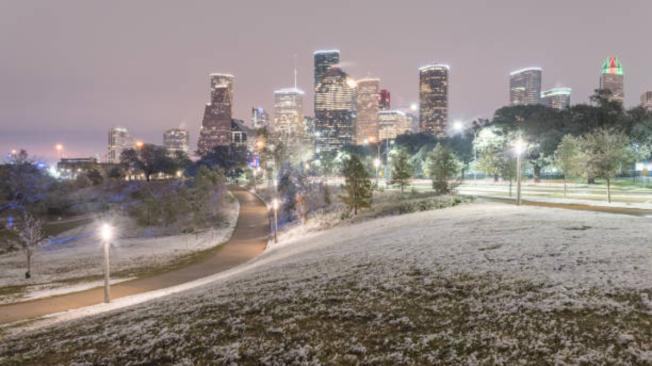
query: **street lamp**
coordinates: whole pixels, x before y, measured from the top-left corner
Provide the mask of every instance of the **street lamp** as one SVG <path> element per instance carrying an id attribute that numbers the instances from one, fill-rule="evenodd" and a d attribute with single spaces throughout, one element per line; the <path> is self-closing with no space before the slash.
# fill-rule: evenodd
<path id="1" fill-rule="evenodd" d="M 373 164 L 375 168 L 376 180 L 376 187 L 378 187 L 379 183 L 379 168 L 381 163 L 379 158 L 375 158 L 377 159 L 374 159 Z"/>
<path id="2" fill-rule="evenodd" d="M 516 204 L 521 206 L 521 175 L 522 177 L 521 170 L 521 157 L 523 153 L 524 153 L 526 149 L 526 144 L 520 137 L 514 144 L 514 151 L 517 156 L 517 165 L 516 169 L 517 179 L 517 200 Z"/>
<path id="3" fill-rule="evenodd" d="M 277 239 L 278 221 L 278 216 L 277 214 L 279 206 L 279 202 L 277 198 L 274 198 L 272 202 L 272 208 L 274 212 L 274 239 L 275 243 L 277 243 Z"/>
<path id="4" fill-rule="evenodd" d="M 463 123 L 460 121 L 455 121 L 453 124 L 453 128 L 455 132 L 460 133 L 463 131 L 464 127 Z"/>
<path id="5" fill-rule="evenodd" d="M 140 140 L 139 140 L 135 142 L 135 145 L 137 149 L 141 149 L 144 145 L 144 142 Z"/>
<path id="6" fill-rule="evenodd" d="M 110 279 L 110 263 L 109 254 L 110 242 L 113 236 L 113 227 L 107 223 L 103 223 L 100 228 L 100 237 L 103 243 L 104 254 L 105 264 L 104 272 L 105 276 L 104 281 L 104 302 L 109 304 L 110 300 L 110 287 L 109 283 Z"/>

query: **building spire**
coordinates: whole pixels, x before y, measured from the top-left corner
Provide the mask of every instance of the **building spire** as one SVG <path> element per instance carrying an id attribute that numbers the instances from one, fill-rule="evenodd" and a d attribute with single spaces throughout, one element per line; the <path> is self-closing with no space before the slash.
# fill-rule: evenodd
<path id="1" fill-rule="evenodd" d="M 296 59 L 296 55 L 295 53 L 293 57 L 294 59 L 294 87 L 296 90 L 297 86 L 297 74 Z"/>

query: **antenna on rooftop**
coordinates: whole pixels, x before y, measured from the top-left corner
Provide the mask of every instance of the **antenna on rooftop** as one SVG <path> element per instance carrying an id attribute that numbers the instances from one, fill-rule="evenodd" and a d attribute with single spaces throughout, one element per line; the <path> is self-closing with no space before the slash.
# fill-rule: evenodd
<path id="1" fill-rule="evenodd" d="M 297 86 L 297 75 L 296 58 L 296 54 L 293 55 L 294 61 L 294 87 L 296 90 Z"/>

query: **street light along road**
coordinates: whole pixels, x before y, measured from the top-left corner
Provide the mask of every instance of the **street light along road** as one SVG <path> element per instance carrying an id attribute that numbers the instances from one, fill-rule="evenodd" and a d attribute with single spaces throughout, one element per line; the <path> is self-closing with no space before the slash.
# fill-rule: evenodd
<path id="1" fill-rule="evenodd" d="M 517 179 L 517 200 L 516 204 L 521 206 L 521 178 L 522 174 L 521 173 L 521 157 L 523 153 L 524 153 L 526 149 L 526 144 L 520 137 L 514 144 L 514 150 L 517 156 L 517 165 L 516 169 Z"/>
<path id="2" fill-rule="evenodd" d="M 111 239 L 113 238 L 113 227 L 107 223 L 103 223 L 100 228 L 100 236 L 103 244 L 105 264 L 104 273 L 105 271 L 104 288 L 104 302 L 109 304 L 110 300 L 110 266 L 109 251 Z"/>
<path id="3" fill-rule="evenodd" d="M 279 202 L 277 198 L 274 198 L 272 202 L 272 208 L 274 212 L 274 240 L 276 244 L 277 242 L 277 238 L 278 222 L 278 218 L 277 213 L 279 206 Z"/>

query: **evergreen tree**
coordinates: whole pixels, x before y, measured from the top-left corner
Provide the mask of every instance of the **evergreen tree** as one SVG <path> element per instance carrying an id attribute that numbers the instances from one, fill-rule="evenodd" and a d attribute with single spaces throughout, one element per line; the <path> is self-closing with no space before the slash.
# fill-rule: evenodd
<path id="1" fill-rule="evenodd" d="M 342 174 L 345 179 L 345 183 L 342 185 L 345 195 L 340 196 L 343 202 L 351 209 L 353 209 L 355 216 L 357 213 L 359 208 L 371 207 L 373 189 L 369 174 L 357 156 L 354 155 L 343 161 Z"/>
<path id="2" fill-rule="evenodd" d="M 392 171 L 391 180 L 388 184 L 397 185 L 400 187 L 402 194 L 404 192 L 404 188 L 410 184 L 412 177 L 413 171 L 412 167 L 410 163 L 408 154 L 405 150 L 401 149 L 392 160 Z"/>
<path id="3" fill-rule="evenodd" d="M 429 157 L 428 168 L 432 182 L 433 188 L 436 192 L 441 194 L 450 192 L 451 188 L 448 181 L 456 177 L 460 169 L 460 164 L 451 151 L 440 143 L 431 153 Z"/>

